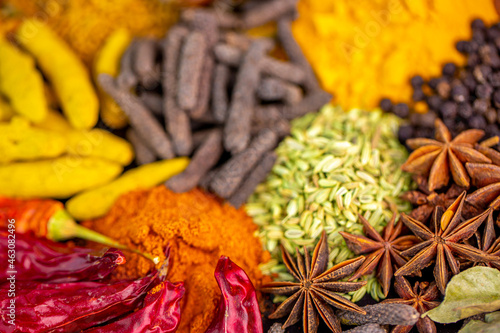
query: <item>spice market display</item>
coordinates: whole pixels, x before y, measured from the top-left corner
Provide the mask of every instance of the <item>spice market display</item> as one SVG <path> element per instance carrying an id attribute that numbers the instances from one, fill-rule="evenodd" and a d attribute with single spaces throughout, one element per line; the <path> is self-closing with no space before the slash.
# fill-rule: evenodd
<path id="1" fill-rule="evenodd" d="M 0 331 L 4 333 L 38 332 L 147 333 L 255 333 L 378 332 L 460 333 L 500 332 L 500 0 L 437 0 L 323 1 L 315 0 L 0 0 Z"/>

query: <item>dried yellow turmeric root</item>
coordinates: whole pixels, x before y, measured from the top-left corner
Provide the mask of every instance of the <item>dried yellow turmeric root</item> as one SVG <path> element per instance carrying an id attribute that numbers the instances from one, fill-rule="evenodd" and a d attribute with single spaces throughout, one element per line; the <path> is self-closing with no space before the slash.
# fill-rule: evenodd
<path id="1" fill-rule="evenodd" d="M 14 115 L 14 111 L 8 102 L 6 101 L 0 96 L 0 122 L 5 121 L 9 121 Z"/>
<path id="2" fill-rule="evenodd" d="M 66 150 L 67 154 L 88 157 L 97 157 L 116 162 L 124 166 L 130 164 L 134 157 L 134 149 L 128 141 L 102 129 L 80 130 L 74 130 L 60 112 L 50 109 L 46 120 L 35 126 L 61 134 L 67 139 L 67 148 Z"/>
<path id="3" fill-rule="evenodd" d="M 54 159 L 32 162 L 26 162 L 16 163 L 0 166 L 0 195 L 11 197 L 24 198 L 67 198 L 82 191 L 107 184 L 115 178 L 122 172 L 122 168 L 119 164 L 98 158 L 86 157 L 64 156 Z"/>
<path id="4" fill-rule="evenodd" d="M 36 123 L 42 121 L 46 116 L 48 107 L 44 92 L 44 85 L 42 76 L 35 67 L 34 61 L 32 57 L 16 48 L 13 44 L 1 37 L 0 38 L 0 91 L 10 102 L 10 104 L 15 111 L 21 115 Z"/>
<path id="5" fill-rule="evenodd" d="M 100 129 L 93 129 L 89 131 L 72 131 L 67 133 L 68 141 L 68 153 L 73 155 L 98 157 L 112 161 L 124 166 L 130 164 L 134 158 L 134 150 L 130 143 L 126 140 L 114 135 L 107 131 Z"/>
<path id="6" fill-rule="evenodd" d="M 68 142 L 66 136 L 58 133 L 41 129 L 31 127 L 28 121 L 19 117 L 15 117 L 8 123 L 0 123 L 0 164 L 15 161 L 26 161 L 33 160 L 56 157 L 62 155 L 66 150 Z"/>
<path id="7" fill-rule="evenodd" d="M 130 43 L 132 38 L 128 30 L 122 28 L 114 31 L 106 40 L 101 48 L 96 55 L 93 68 L 93 72 L 94 80 L 97 80 L 98 75 L 102 73 L 108 74 L 114 77 L 119 74 L 120 64 L 120 60 L 123 54 Z M 102 89 L 98 88 L 98 92 L 101 106 L 101 118 L 106 125 L 112 128 L 117 129 L 125 127 L 128 123 L 128 119 L 121 109 L 111 97 L 106 93 Z"/>
<path id="8" fill-rule="evenodd" d="M 66 207 L 69 213 L 75 218 L 79 220 L 83 220 L 96 218 L 105 215 L 120 195 L 133 190 L 142 189 L 148 189 L 164 182 L 173 176 L 182 172 L 189 165 L 189 159 L 184 157 L 167 160 L 163 160 L 137 167 L 126 172 L 120 177 L 107 185 L 84 192 L 72 198 L 66 203 Z"/>
<path id="9" fill-rule="evenodd" d="M 50 28 L 40 21 L 33 19 L 28 19 L 21 24 L 16 35 L 19 42 L 34 56 L 42 71 L 49 80 L 57 95 L 63 110 L 69 121 L 72 126 L 77 129 L 90 129 L 97 123 L 99 106 L 98 99 L 88 73 L 84 65 L 76 55 Z"/>

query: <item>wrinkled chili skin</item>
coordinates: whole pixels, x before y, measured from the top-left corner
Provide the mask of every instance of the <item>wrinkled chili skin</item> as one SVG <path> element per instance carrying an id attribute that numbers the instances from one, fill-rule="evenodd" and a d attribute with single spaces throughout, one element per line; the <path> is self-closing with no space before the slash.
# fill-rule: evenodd
<path id="1" fill-rule="evenodd" d="M 64 283 L 80 281 L 93 281 L 105 279 L 118 265 L 125 263 L 125 257 L 121 251 L 114 249 L 103 250 L 99 252 L 84 248 L 71 247 L 44 239 L 35 237 L 30 234 L 15 234 L 16 253 L 15 269 L 17 281 L 41 281 L 49 283 Z M 11 235 L 4 229 L 0 229 L 0 262 L 7 262 L 8 256 L 8 235 Z M 5 281 L 9 275 L 6 270 L 0 270 L 0 281 Z"/>
<path id="2" fill-rule="evenodd" d="M 215 277 L 222 293 L 217 312 L 212 323 L 205 333 L 263 333 L 262 321 L 255 288 L 245 272 L 227 257 L 221 255 L 215 271 Z"/>
<path id="3" fill-rule="evenodd" d="M 0 302 L 0 332 L 11 333 L 35 333 L 46 332 L 71 333 L 80 332 L 93 326 L 102 324 L 135 310 L 141 305 L 151 287 L 157 279 L 157 271 L 141 279 L 133 281 L 121 281 L 114 283 L 88 282 L 81 282 L 49 284 L 30 281 L 16 281 L 16 296 L 14 297 L 16 306 L 16 327 L 7 323 L 7 314 L 6 310 L 11 298 L 4 297 Z M 9 289 L 9 285 L 5 283 L 0 286 L 0 295 L 6 295 Z"/>
<path id="4" fill-rule="evenodd" d="M 104 326 L 86 330 L 85 333 L 108 333 L 112 332 L 129 333 L 173 333 L 177 330 L 181 316 L 180 301 L 184 295 L 184 286 L 182 282 L 178 283 L 162 282 L 151 290 L 145 298 L 143 307 L 136 311 L 118 320 Z"/>

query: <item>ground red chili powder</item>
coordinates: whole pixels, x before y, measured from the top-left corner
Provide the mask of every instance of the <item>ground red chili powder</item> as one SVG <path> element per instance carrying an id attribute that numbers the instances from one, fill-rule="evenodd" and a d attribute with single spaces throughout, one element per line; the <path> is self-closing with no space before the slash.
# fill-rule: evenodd
<path id="1" fill-rule="evenodd" d="M 230 205 L 224 204 L 217 198 L 198 189 L 182 194 L 173 193 L 162 185 L 149 191 L 136 191 L 123 195 L 115 204 L 106 217 L 84 223 L 88 227 L 114 238 L 124 244 L 164 259 L 163 252 L 166 245 L 170 244 L 171 252 L 168 281 L 185 281 L 186 292 L 182 304 L 182 318 L 178 333 L 203 333 L 211 322 L 220 294 L 214 275 L 215 267 L 220 256 L 225 255 L 246 271 L 255 286 L 261 285 L 263 277 L 257 265 L 270 259 L 269 254 L 263 251 L 260 241 L 254 234 L 257 228 L 243 210 L 237 210 Z M 126 263 L 116 271 L 116 278 L 137 278 L 146 274 L 153 267 L 149 261 L 135 254 L 128 254 Z"/>

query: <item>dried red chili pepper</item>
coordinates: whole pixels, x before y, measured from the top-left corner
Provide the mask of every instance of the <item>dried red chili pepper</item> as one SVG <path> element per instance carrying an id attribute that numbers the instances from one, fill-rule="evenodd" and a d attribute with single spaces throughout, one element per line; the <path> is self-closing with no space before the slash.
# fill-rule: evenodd
<path id="1" fill-rule="evenodd" d="M 176 331 L 181 318 L 180 301 L 184 294 L 184 287 L 182 282 L 178 283 L 172 283 L 168 282 L 162 282 L 151 290 L 145 298 L 143 307 L 127 316 L 112 323 L 85 331 L 85 333 L 107 333 L 111 332 L 130 333 L 148 333 L 152 332 L 159 333 L 172 333 Z"/>
<path id="2" fill-rule="evenodd" d="M 109 284 L 97 282 L 83 282 L 48 284 L 30 281 L 15 281 L 16 294 L 14 298 L 3 298 L 0 302 L 0 317 L 5 318 L 4 311 L 10 303 L 11 299 L 15 300 L 16 311 L 15 326 L 11 325 L 4 321 L 0 321 L 0 332 L 11 333 L 23 332 L 27 333 L 46 332 L 79 332 L 88 328 L 105 323 L 132 311 L 142 304 L 148 291 L 157 279 L 158 273 L 154 272 L 136 281 L 122 281 Z M 2 284 L 0 288 L 0 293 L 5 296 L 9 288 L 9 284 Z"/>
<path id="3" fill-rule="evenodd" d="M 70 247 L 66 245 L 50 241 L 43 238 L 37 238 L 30 234 L 15 234 L 15 251 L 16 257 L 15 268 L 10 271 L 16 271 L 16 280 L 19 281 L 43 281 L 52 283 L 73 282 L 85 280 L 90 281 L 100 280 L 106 278 L 118 265 L 126 263 L 122 252 L 115 249 L 96 251 L 90 249 L 75 247 Z M 7 262 L 8 246 L 7 240 L 10 233 L 4 229 L 0 229 L 0 262 Z M 6 278 L 10 276 L 9 270 L 0 270 L 0 281 L 5 281 Z"/>
<path id="4" fill-rule="evenodd" d="M 215 277 L 222 293 L 218 308 L 213 321 L 205 333 L 243 333 L 247 332 L 256 333 L 263 333 L 261 316 L 258 304 L 255 288 L 245 272 L 227 257 L 221 255 L 215 271 Z"/>

